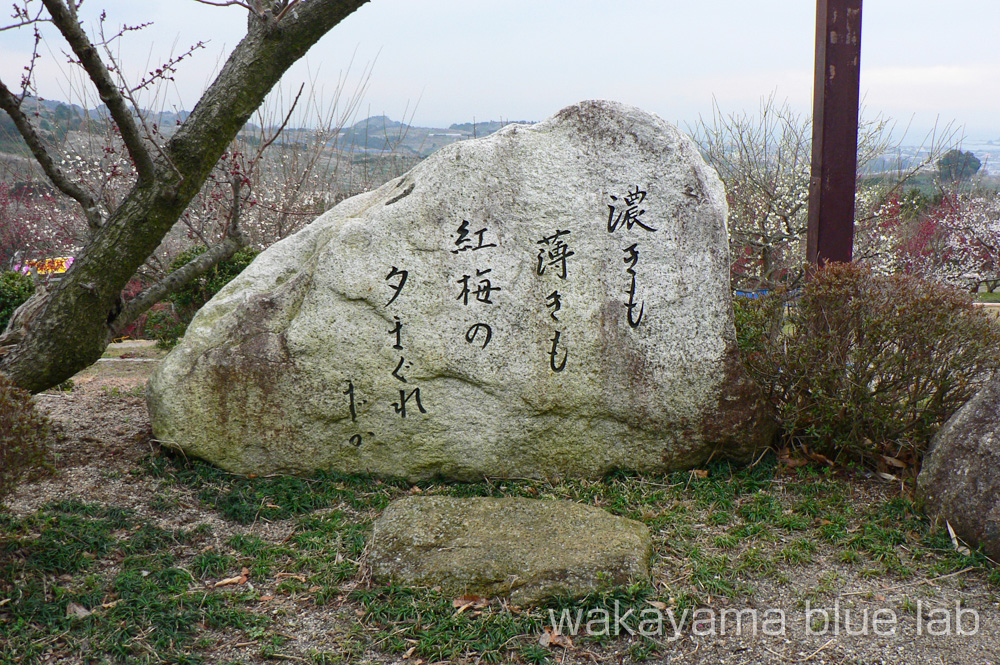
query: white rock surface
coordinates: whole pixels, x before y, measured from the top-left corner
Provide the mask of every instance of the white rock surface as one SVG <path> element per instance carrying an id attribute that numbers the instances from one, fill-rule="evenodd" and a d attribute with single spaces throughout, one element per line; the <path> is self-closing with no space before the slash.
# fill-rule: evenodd
<path id="1" fill-rule="evenodd" d="M 237 473 L 304 472 L 320 469 L 422 478 L 443 477 L 596 475 L 618 468 L 657 472 L 699 464 L 712 454 L 742 457 L 770 441 L 774 425 L 761 406 L 756 388 L 742 375 L 734 348 L 724 189 L 689 139 L 656 116 L 613 102 L 582 102 L 534 126 L 512 125 L 489 137 L 453 144 L 377 190 L 346 200 L 295 235 L 269 248 L 198 313 L 180 345 L 165 359 L 148 386 L 155 437 Z"/>

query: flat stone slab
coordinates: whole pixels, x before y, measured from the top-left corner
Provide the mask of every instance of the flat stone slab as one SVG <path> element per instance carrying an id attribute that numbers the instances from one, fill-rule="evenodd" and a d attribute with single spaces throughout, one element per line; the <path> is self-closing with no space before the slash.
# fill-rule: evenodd
<path id="1" fill-rule="evenodd" d="M 636 521 L 614 516 L 602 509 L 567 501 L 512 498 L 465 498 L 412 496 L 393 502 L 375 523 L 370 561 L 374 580 L 383 584 L 440 587 L 445 594 L 509 597 L 516 605 L 533 605 L 552 597 L 579 598 L 608 585 L 618 586 L 649 577 L 652 543 L 648 527 Z"/>

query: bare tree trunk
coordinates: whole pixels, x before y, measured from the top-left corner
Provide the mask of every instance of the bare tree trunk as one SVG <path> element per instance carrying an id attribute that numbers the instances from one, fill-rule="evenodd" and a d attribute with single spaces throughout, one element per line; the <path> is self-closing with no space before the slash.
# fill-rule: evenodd
<path id="1" fill-rule="evenodd" d="M 0 370 L 26 391 L 37 392 L 62 382 L 100 357 L 116 330 L 141 313 L 123 303 L 120 295 L 127 282 L 150 256 L 199 191 L 217 161 L 284 72 L 322 36 L 368 0 L 296 0 L 269 3 L 270 10 L 250 13 L 248 34 L 234 50 L 222 70 L 179 130 L 159 151 L 130 145 L 135 163 L 141 166 L 137 183 L 122 203 L 93 233 L 93 237 L 60 282 L 46 292 L 36 295 L 18 311 L 0 338 Z M 71 25 L 63 26 L 55 14 L 68 8 L 61 0 L 44 0 L 62 34 L 73 31 Z M 105 86 L 97 85 L 103 98 L 110 94 Z M 186 278 L 198 277 L 198 270 L 190 270 Z M 66 20 L 79 28 L 74 14 Z M 79 47 L 67 36 L 74 50 Z M 87 43 L 79 46 L 86 53 Z M 129 121 L 115 117 L 117 123 Z"/>

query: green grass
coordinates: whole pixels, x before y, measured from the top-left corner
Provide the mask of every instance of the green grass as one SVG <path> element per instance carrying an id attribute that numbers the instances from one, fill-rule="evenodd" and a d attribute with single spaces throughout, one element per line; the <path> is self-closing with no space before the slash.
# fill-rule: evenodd
<path id="1" fill-rule="evenodd" d="M 211 628 L 247 628 L 265 621 L 219 593 L 195 585 L 190 572 L 176 565 L 170 547 L 196 540 L 197 532 L 168 532 L 137 519 L 129 510 L 71 501 L 50 503 L 35 514 L 20 520 L 5 516 L 0 533 L 0 595 L 6 600 L 0 611 L 0 663 L 40 663 L 53 647 L 86 660 L 138 663 L 170 662 L 185 663 L 207 662 L 205 658 L 190 651 L 199 633 Z M 111 561 L 118 564 L 114 573 L 104 575 L 98 571 Z M 77 606 L 89 614 L 81 617 L 67 610 Z"/>
<path id="2" fill-rule="evenodd" d="M 161 519 L 193 492 L 201 506 L 235 528 L 219 538 L 208 527 L 168 530 L 132 510 L 75 501 L 54 502 L 20 519 L 0 512 L 0 662 L 37 663 L 52 655 L 93 662 L 152 663 L 212 663 L 217 640 L 247 644 L 255 659 L 289 660 L 290 638 L 273 626 L 273 618 L 290 608 L 314 607 L 325 615 L 336 650 L 295 652 L 312 663 L 352 663 L 373 652 L 395 660 L 494 662 L 554 663 L 559 654 L 537 644 L 550 609 L 577 608 L 669 606 L 675 610 L 710 605 L 721 597 L 734 604 L 752 601 L 759 583 L 787 585 L 799 570 L 829 558 L 859 577 L 898 580 L 945 575 L 968 569 L 981 572 L 991 584 L 1000 585 L 1000 574 L 980 553 L 958 554 L 947 535 L 933 530 L 908 499 L 886 491 L 858 497 L 858 492 L 881 488 L 832 470 L 782 470 L 771 457 L 748 469 L 721 463 L 704 468 L 705 476 L 683 472 L 654 477 L 617 473 L 598 480 L 502 481 L 456 484 L 428 481 L 413 487 L 404 481 L 321 473 L 309 478 L 235 476 L 201 463 L 163 454 L 151 456 L 138 474 L 161 481 L 161 489 L 146 512 Z M 392 500 L 416 492 L 457 496 L 514 496 L 578 501 L 645 522 L 654 535 L 656 582 L 625 589 L 602 589 L 582 602 L 557 601 L 545 607 L 519 610 L 497 601 L 458 613 L 450 598 L 434 590 L 359 585 L 357 581 L 373 521 Z M 613 636 L 580 636 L 573 641 L 589 649 L 615 648 L 637 662 L 664 658 L 664 644 L 637 638 L 615 647 Z M 827 571 L 809 597 L 836 594 L 844 574 Z M 246 529 L 270 523 L 282 524 L 282 538 L 269 538 Z M 214 587 L 220 579 L 238 575 L 246 567 L 251 584 Z M 71 602 L 93 612 L 82 619 L 66 615 Z"/>

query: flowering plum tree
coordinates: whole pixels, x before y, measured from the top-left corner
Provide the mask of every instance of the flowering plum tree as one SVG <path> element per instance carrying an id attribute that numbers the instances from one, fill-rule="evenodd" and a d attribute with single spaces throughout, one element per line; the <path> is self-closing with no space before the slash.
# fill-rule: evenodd
<path id="1" fill-rule="evenodd" d="M 716 106 L 711 122 L 700 121 L 695 135 L 706 160 L 719 172 L 727 193 L 732 283 L 739 288 L 761 288 L 795 281 L 804 273 L 811 158 L 811 125 L 808 118 L 798 115 L 785 104 L 779 105 L 772 96 L 763 100 L 756 116 L 748 113 L 724 116 Z M 890 225 L 886 225 L 884 202 L 888 196 L 898 191 L 920 167 L 930 162 L 937 150 L 933 147 L 922 162 L 885 177 L 874 179 L 859 177 L 855 203 L 855 255 L 872 263 L 886 262 Z M 890 148 L 891 122 L 879 116 L 859 126 L 858 169 L 863 176 L 874 161 Z"/>
<path id="2" fill-rule="evenodd" d="M 209 4 L 240 4 L 248 9 L 248 30 L 191 113 L 168 139 L 156 135 L 142 116 L 133 92 L 151 80 L 171 76 L 175 62 L 166 63 L 140 82 L 127 82 L 109 59 L 111 38 L 92 39 L 82 27 L 77 14 L 79 0 L 21 0 L 15 5 L 14 22 L 3 29 L 36 29 L 44 21 L 54 26 L 106 106 L 111 122 L 121 138 L 132 183 L 121 197 L 105 202 L 76 180 L 54 156 L 22 108 L 31 80 L 26 76 L 18 95 L 0 80 L 0 107 L 10 116 L 43 171 L 56 188 L 78 203 L 89 234 L 70 271 L 57 284 L 36 294 L 14 316 L 0 338 L 0 370 L 21 387 L 34 393 L 61 382 L 97 359 L 112 338 L 167 293 L 199 275 L 246 243 L 232 214 L 227 238 L 127 302 L 122 298 L 122 290 L 190 206 L 235 137 L 285 71 L 319 39 L 368 0 L 252 0 Z M 230 186 L 239 190 L 242 181 L 234 177 Z"/>
<path id="3" fill-rule="evenodd" d="M 19 187 L 0 182 L 0 270 L 12 269 L 15 259 L 36 256 L 50 256 L 58 254 L 71 254 L 78 247 L 81 230 L 79 216 L 74 210 L 54 196 L 52 192 L 31 187 Z"/>
<path id="4" fill-rule="evenodd" d="M 996 192 L 946 190 L 942 193 L 937 203 L 928 206 L 908 219 L 902 218 L 897 227 L 896 262 L 899 270 L 937 279 L 974 290 L 984 287 L 991 292 L 1000 286 L 1000 195 Z"/>

